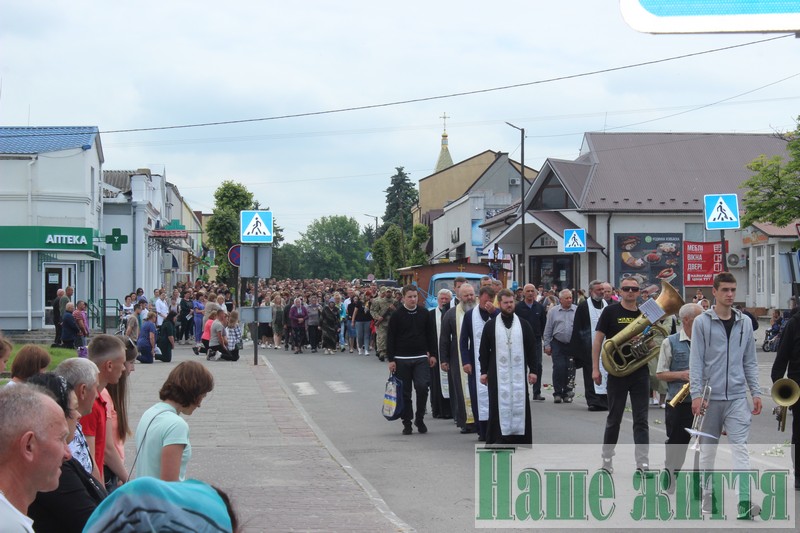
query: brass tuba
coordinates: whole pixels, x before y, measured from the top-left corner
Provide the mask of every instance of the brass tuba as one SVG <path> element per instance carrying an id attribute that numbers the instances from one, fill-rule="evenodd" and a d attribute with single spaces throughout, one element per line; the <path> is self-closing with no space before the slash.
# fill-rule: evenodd
<path id="1" fill-rule="evenodd" d="M 785 427 L 788 408 L 795 404 L 800 398 L 800 387 L 793 379 L 787 378 L 783 378 L 776 381 L 773 385 L 771 392 L 772 399 L 779 405 L 773 409 L 773 413 L 776 417 L 779 431 L 785 431 Z"/>
<path id="2" fill-rule="evenodd" d="M 661 343 L 670 333 L 659 325 L 653 324 L 642 314 L 636 319 L 613 337 L 603 343 L 601 354 L 603 364 L 609 373 L 618 377 L 627 376 L 642 367 L 659 354 Z M 664 312 L 666 316 L 676 314 L 685 303 L 673 286 L 663 279 L 661 292 L 656 302 Z"/>

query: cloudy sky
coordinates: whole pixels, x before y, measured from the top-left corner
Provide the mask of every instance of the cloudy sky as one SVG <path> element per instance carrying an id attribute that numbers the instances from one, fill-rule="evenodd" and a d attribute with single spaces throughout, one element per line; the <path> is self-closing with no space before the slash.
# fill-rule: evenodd
<path id="1" fill-rule="evenodd" d="M 527 129 L 526 164 L 538 169 L 547 157 L 575 158 L 585 131 L 676 131 L 763 132 L 792 129 L 800 110 L 800 40 L 791 37 L 649 65 L 584 76 L 577 75 L 775 38 L 774 34 L 704 35 L 652 35 L 639 33 L 624 23 L 617 0 L 509 1 L 410 1 L 395 3 L 356 0 L 291 2 L 267 0 L 226 2 L 143 0 L 135 2 L 0 0 L 0 125 L 94 125 L 101 128 L 106 170 L 146 168 L 164 172 L 195 209 L 211 212 L 215 187 L 225 178 L 242 182 L 272 211 L 291 242 L 314 218 L 346 213 L 365 225 L 375 222 L 364 214 L 383 215 L 386 189 L 395 167 L 404 166 L 415 182 L 431 173 L 438 157 L 443 113 L 451 117 L 447 124 L 452 158 L 457 162 L 489 149 L 508 152 L 518 160 L 521 136 L 506 121 Z M 126 132 L 118 131 L 265 118 L 269 120 L 203 127 Z M 520 84 L 524 86 L 455 97 L 429 98 Z M 326 112 L 409 100 L 418 102 L 331 113 Z"/>

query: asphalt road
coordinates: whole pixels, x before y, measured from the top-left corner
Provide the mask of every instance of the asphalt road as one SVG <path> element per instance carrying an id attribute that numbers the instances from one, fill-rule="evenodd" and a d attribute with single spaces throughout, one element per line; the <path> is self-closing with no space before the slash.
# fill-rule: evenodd
<path id="1" fill-rule="evenodd" d="M 388 374 L 387 366 L 375 358 L 346 353 L 333 355 L 309 354 L 294 355 L 281 349 L 266 351 L 267 359 L 298 399 L 308 414 L 345 458 L 378 492 L 393 512 L 419 531 L 462 531 L 474 529 L 475 446 L 477 442 L 475 435 L 461 435 L 452 421 L 426 418 L 429 432 L 423 435 L 402 436 L 400 421 L 387 422 L 380 413 L 384 385 Z M 554 404 L 549 394 L 546 402 L 532 402 L 533 435 L 534 444 L 563 445 L 601 443 L 607 413 L 587 411 L 583 394 L 583 386 L 579 375 L 574 404 Z M 779 434 L 772 411 L 773 402 L 769 397 L 769 373 L 775 354 L 759 352 L 760 381 L 765 402 L 764 412 L 753 420 L 751 432 L 751 450 L 754 455 L 790 439 L 790 433 Z M 649 412 L 651 443 L 665 441 L 664 411 L 653 406 Z M 626 412 L 620 435 L 620 444 L 632 444 L 630 412 Z M 550 383 L 551 369 L 549 358 L 545 355 L 543 383 Z M 657 466 L 658 458 L 651 457 L 652 466 Z M 599 448 L 596 455 L 599 468 Z"/>

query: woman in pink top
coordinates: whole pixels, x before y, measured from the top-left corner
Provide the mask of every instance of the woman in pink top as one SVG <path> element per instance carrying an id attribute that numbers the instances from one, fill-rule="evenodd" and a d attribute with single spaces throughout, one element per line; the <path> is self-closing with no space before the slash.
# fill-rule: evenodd
<path id="1" fill-rule="evenodd" d="M 193 347 L 193 351 L 197 356 L 201 353 L 207 353 L 209 348 L 209 344 L 211 336 L 211 327 L 216 319 L 217 310 L 213 310 L 208 314 L 208 318 L 205 323 L 203 327 L 203 332 L 201 338 L 202 345 L 201 349 L 196 346 Z"/>
<path id="2" fill-rule="evenodd" d="M 100 394 L 106 404 L 108 422 L 106 426 L 106 440 L 104 466 L 104 476 L 107 493 L 109 493 L 128 480 L 128 472 L 124 464 L 125 456 L 124 448 L 126 439 L 131 433 L 127 412 L 128 403 L 127 382 L 128 375 L 135 370 L 135 362 L 138 352 L 135 344 L 130 338 L 122 335 L 120 337 L 126 348 L 126 355 L 125 368 L 117 384 L 108 384 Z"/>

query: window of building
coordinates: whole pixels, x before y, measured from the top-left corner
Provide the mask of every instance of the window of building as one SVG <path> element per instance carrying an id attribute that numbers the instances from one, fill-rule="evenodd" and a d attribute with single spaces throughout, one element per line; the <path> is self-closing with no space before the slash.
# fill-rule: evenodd
<path id="1" fill-rule="evenodd" d="M 776 275 L 776 245 L 770 245 L 767 247 L 768 263 L 768 270 L 767 281 L 769 289 L 769 293 L 772 295 L 776 295 L 776 285 L 775 281 Z"/>
<path id="2" fill-rule="evenodd" d="M 553 173 L 551 172 L 537 193 L 529 207 L 530 209 L 541 210 L 575 209 L 576 207 L 564 188 Z"/>

